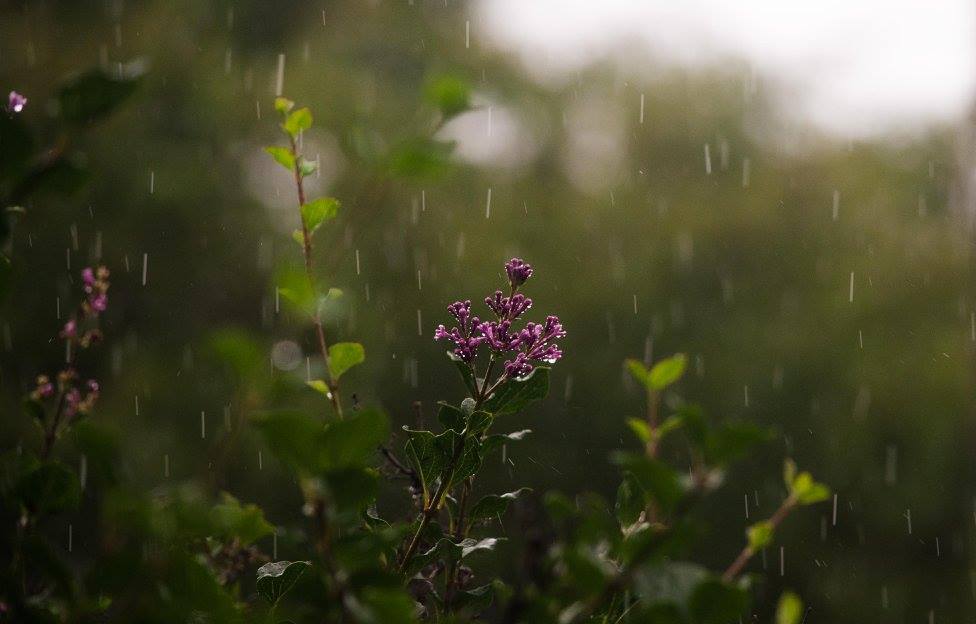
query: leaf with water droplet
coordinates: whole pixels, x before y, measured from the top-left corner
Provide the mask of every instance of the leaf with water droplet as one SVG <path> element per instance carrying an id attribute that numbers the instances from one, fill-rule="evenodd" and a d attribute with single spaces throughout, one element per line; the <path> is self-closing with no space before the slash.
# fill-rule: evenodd
<path id="1" fill-rule="evenodd" d="M 277 603 L 285 593 L 295 585 L 307 568 L 311 566 L 311 561 L 280 561 L 268 563 L 262 566 L 257 570 L 257 577 L 256 590 L 273 605 Z"/>

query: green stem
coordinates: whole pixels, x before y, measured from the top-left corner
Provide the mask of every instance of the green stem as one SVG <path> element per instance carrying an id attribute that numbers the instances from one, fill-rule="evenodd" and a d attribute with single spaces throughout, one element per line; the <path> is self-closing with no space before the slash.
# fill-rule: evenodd
<path id="1" fill-rule="evenodd" d="M 299 205 L 299 214 L 303 239 L 302 247 L 306 276 L 312 291 L 316 292 L 312 261 L 312 250 L 311 237 L 300 208 L 305 205 L 306 201 L 301 170 L 301 163 L 302 157 L 298 150 L 295 138 L 289 134 L 291 152 L 294 162 L 293 170 Z M 325 364 L 327 378 L 326 382 L 329 390 L 329 399 L 335 412 L 339 419 L 343 419 L 343 413 L 338 383 L 332 373 L 328 348 L 318 304 L 317 302 L 312 318 L 316 333 L 318 345 Z"/>

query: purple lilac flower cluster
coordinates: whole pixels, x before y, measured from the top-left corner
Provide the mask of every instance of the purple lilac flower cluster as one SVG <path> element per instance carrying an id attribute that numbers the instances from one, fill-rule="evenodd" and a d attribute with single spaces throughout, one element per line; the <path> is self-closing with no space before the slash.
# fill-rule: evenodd
<path id="1" fill-rule="evenodd" d="M 28 101 L 26 97 L 15 91 L 11 91 L 8 96 L 7 104 L 6 108 L 8 113 L 14 114 L 15 113 L 20 113 L 25 107 Z"/>
<path id="2" fill-rule="evenodd" d="M 100 386 L 97 380 L 91 379 L 80 385 L 77 373 L 73 366 L 74 356 L 78 349 L 85 349 L 101 341 L 102 335 L 95 323 L 101 313 L 107 309 L 110 271 L 101 265 L 95 269 L 88 267 L 82 270 L 81 274 L 85 296 L 79 307 L 79 314 L 69 319 L 64 325 L 59 333 L 60 337 L 68 342 L 69 361 L 65 368 L 59 372 L 55 383 L 46 375 L 39 375 L 35 381 L 35 386 L 29 396 L 33 401 L 40 402 L 58 395 L 57 408 L 62 416 L 68 419 L 91 412 L 100 394 Z"/>
<path id="3" fill-rule="evenodd" d="M 469 365 L 474 363 L 481 345 L 486 344 L 493 356 L 507 357 L 504 364 L 504 376 L 508 378 L 524 377 L 533 370 L 535 362 L 554 363 L 562 357 L 562 351 L 555 341 L 567 335 L 557 316 L 548 316 L 544 323 L 529 322 L 519 330 L 513 327 L 523 314 L 532 307 L 533 301 L 517 291 L 533 274 L 532 266 L 518 258 L 513 258 L 504 265 L 511 289 L 507 296 L 500 290 L 485 299 L 485 304 L 495 316 L 495 320 L 482 321 L 471 313 L 471 301 L 458 301 L 448 306 L 448 312 L 457 320 L 457 326 L 449 330 L 441 324 L 435 332 L 435 340 L 450 340 L 455 344 L 454 354 Z"/>

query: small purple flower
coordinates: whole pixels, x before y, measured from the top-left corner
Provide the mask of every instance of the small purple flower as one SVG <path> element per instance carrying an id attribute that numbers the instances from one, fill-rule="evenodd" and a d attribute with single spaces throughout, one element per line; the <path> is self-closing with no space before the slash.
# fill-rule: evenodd
<path id="1" fill-rule="evenodd" d="M 66 416 L 71 417 L 78 413 L 80 404 L 82 403 L 82 399 L 80 391 L 76 388 L 71 388 L 65 395 L 65 403 L 64 412 Z"/>
<path id="2" fill-rule="evenodd" d="M 104 312 L 107 308 L 107 295 L 103 293 L 99 293 L 93 297 L 90 301 L 91 308 L 97 312 Z"/>
<path id="3" fill-rule="evenodd" d="M 98 393 L 100 389 L 100 385 L 98 381 L 93 379 L 89 379 L 86 385 L 89 392 L 94 393 Z"/>
<path id="4" fill-rule="evenodd" d="M 448 331 L 444 325 L 439 325 L 434 334 L 435 340 L 447 339 L 455 343 L 454 354 L 465 362 L 472 363 L 476 357 L 478 348 L 486 338 L 482 336 L 474 336 L 473 332 L 480 326 L 480 319 L 470 313 L 471 301 L 456 301 L 447 307 L 449 313 L 458 321 L 458 326 Z"/>
<path id="5" fill-rule="evenodd" d="M 513 289 L 516 289 L 523 284 L 532 276 L 533 272 L 531 265 L 518 258 L 513 258 L 505 264 L 506 272 L 510 283 Z"/>
<path id="6" fill-rule="evenodd" d="M 8 96 L 7 109 L 8 113 L 20 113 L 25 107 L 28 101 L 26 97 L 15 91 L 11 91 Z"/>
<path id="7" fill-rule="evenodd" d="M 519 353 L 514 360 L 506 361 L 504 367 L 506 377 L 513 378 L 523 377 L 532 372 L 533 367 L 528 361 L 528 359 L 525 353 Z"/>
<path id="8" fill-rule="evenodd" d="M 511 321 L 507 320 L 501 321 L 490 321 L 479 324 L 478 329 L 483 335 L 485 340 L 491 349 L 496 352 L 504 352 L 518 349 L 521 342 L 521 338 L 519 333 L 510 333 Z"/>
<path id="9" fill-rule="evenodd" d="M 70 319 L 65 323 L 61 332 L 60 333 L 60 338 L 70 339 L 75 337 L 77 333 L 77 324 L 74 319 Z"/>
<path id="10" fill-rule="evenodd" d="M 496 291 L 494 295 L 485 299 L 485 303 L 496 315 L 501 320 L 507 320 L 514 321 L 533 305 L 533 300 L 519 293 L 515 294 L 510 297 L 504 297 L 502 291 Z"/>
<path id="11" fill-rule="evenodd" d="M 85 288 L 86 292 L 91 292 L 96 283 L 96 279 L 94 270 L 90 267 L 87 267 L 82 270 L 81 274 Z"/>
<path id="12" fill-rule="evenodd" d="M 36 378 L 35 387 L 30 396 L 33 400 L 38 401 L 52 397 L 55 391 L 54 385 L 46 375 L 40 375 Z"/>

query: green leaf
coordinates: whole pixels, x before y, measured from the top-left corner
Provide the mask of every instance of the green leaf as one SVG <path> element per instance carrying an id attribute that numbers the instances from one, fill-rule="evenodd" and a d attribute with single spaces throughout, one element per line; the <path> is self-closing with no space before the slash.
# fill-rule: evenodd
<path id="1" fill-rule="evenodd" d="M 225 492 L 222 495 L 222 502 L 211 508 L 211 517 L 214 525 L 223 530 L 223 536 L 229 538 L 238 538 L 242 544 L 247 545 L 273 532 L 273 526 L 267 522 L 261 509 L 253 504 L 242 506 L 236 498 Z"/>
<path id="2" fill-rule="evenodd" d="M 623 469 L 633 475 L 640 487 L 658 503 L 665 511 L 670 510 L 683 494 L 677 472 L 661 461 L 640 454 L 618 452 L 612 456 L 612 460 Z"/>
<path id="3" fill-rule="evenodd" d="M 531 488 L 524 487 L 515 491 L 506 493 L 499 495 L 486 495 L 477 502 L 471 510 L 470 515 L 471 520 L 488 519 L 492 519 L 505 513 L 510 503 L 515 500 L 522 494 L 526 492 L 530 492 Z"/>
<path id="4" fill-rule="evenodd" d="M 445 120 L 455 116 L 470 109 L 470 89 L 467 83 L 455 76 L 447 75 L 441 75 L 428 82 L 425 91 L 426 99 L 439 110 Z"/>
<path id="5" fill-rule="evenodd" d="M 324 223 L 336 217 L 340 204 L 338 200 L 330 197 L 321 197 L 317 199 L 305 204 L 301 208 L 301 216 L 306 227 L 311 235 Z"/>
<path id="6" fill-rule="evenodd" d="M 275 605 L 285 593 L 292 588 L 307 568 L 311 566 L 311 561 L 279 561 L 265 564 L 257 570 L 257 582 L 256 587 L 258 592 L 267 599 L 270 604 Z"/>
<path id="7" fill-rule="evenodd" d="M 478 394 L 478 389 L 476 381 L 470 365 L 464 361 L 451 351 L 447 351 L 448 358 L 452 361 L 459 372 L 469 394 L 473 396 Z"/>
<path id="8" fill-rule="evenodd" d="M 365 465 L 377 448 L 390 436 L 389 421 L 384 413 L 376 409 L 361 409 L 341 420 L 328 425 L 318 444 L 319 455 L 321 464 L 325 468 L 332 469 L 344 467 Z"/>
<path id="9" fill-rule="evenodd" d="M 280 270 L 277 277 L 278 291 L 296 310 L 310 316 L 314 315 L 318 302 L 316 292 L 305 273 L 299 269 L 290 267 Z"/>
<path id="10" fill-rule="evenodd" d="M 33 470 L 22 477 L 17 485 L 17 492 L 21 501 L 27 509 L 37 514 L 56 513 L 76 509 L 81 500 L 81 488 L 77 477 L 69 468 L 58 462 L 48 462 L 39 465 Z"/>
<path id="11" fill-rule="evenodd" d="M 305 243 L 304 232 L 300 229 L 294 229 L 292 232 L 292 237 L 295 242 L 300 246 L 298 247 L 304 248 Z"/>
<path id="12" fill-rule="evenodd" d="M 446 429 L 451 429 L 455 431 L 460 432 L 465 428 L 465 417 L 460 409 L 445 402 L 439 402 L 438 419 L 440 424 Z"/>
<path id="13" fill-rule="evenodd" d="M 231 328 L 223 328 L 212 333 L 209 338 L 210 349 L 222 360 L 230 366 L 241 380 L 249 379 L 257 375 L 259 371 L 265 371 L 266 357 L 264 350 L 251 336 L 248 332 L 241 329 Z"/>
<path id="14" fill-rule="evenodd" d="M 465 446 L 462 455 L 454 469 L 453 473 L 447 476 L 451 483 L 458 483 L 475 474 L 481 466 L 483 458 L 481 452 L 481 443 L 478 437 L 469 435 L 466 439 Z"/>
<path id="15" fill-rule="evenodd" d="M 689 610 L 694 624 L 726 624 L 737 621 L 749 607 L 749 594 L 745 589 L 723 583 L 719 579 L 710 578 L 699 584 L 695 589 L 689 601 Z"/>
<path id="16" fill-rule="evenodd" d="M 118 465 L 122 456 L 120 442 L 120 434 L 101 424 L 97 424 L 91 420 L 86 420 L 73 426 L 71 431 L 74 437 L 76 447 L 86 457 L 90 478 L 94 476 L 113 486 L 118 480 Z"/>
<path id="17" fill-rule="evenodd" d="M 376 470 L 360 466 L 351 465 L 346 467 L 331 470 L 325 473 L 324 482 L 328 489 L 329 495 L 337 510 L 341 512 L 350 512 L 345 514 L 346 518 L 354 520 L 357 524 L 364 510 L 375 501 L 379 483 L 379 476 Z"/>
<path id="18" fill-rule="evenodd" d="M 311 111 L 306 107 L 289 112 L 282 127 L 287 133 L 293 137 L 297 137 L 302 131 L 309 129 L 312 125 L 312 116 Z"/>
<path id="19" fill-rule="evenodd" d="M 758 552 L 771 544 L 774 536 L 774 528 L 771 522 L 767 521 L 762 521 L 754 524 L 747 528 L 746 532 L 749 546 L 754 552 Z"/>
<path id="20" fill-rule="evenodd" d="M 491 434 L 485 437 L 482 443 L 482 455 L 486 457 L 488 453 L 512 441 L 520 441 L 533 432 L 529 429 L 522 430 L 504 434 Z"/>
<path id="21" fill-rule="evenodd" d="M 648 379 L 650 372 L 647 368 L 641 361 L 631 358 L 625 360 L 625 366 L 635 380 L 645 386 L 649 385 Z"/>
<path id="22" fill-rule="evenodd" d="M 641 442 L 646 443 L 652 439 L 653 435 L 649 424 L 644 420 L 636 418 L 629 418 L 626 422 L 629 427 Z"/>
<path id="23" fill-rule="evenodd" d="M 331 392 L 326 382 L 322 380 L 317 379 L 306 382 L 306 385 L 317 392 L 328 398 L 331 396 Z"/>
<path id="24" fill-rule="evenodd" d="M 803 613 L 803 604 L 801 599 L 794 593 L 790 591 L 784 591 L 779 600 L 776 611 L 776 624 L 800 624 Z"/>
<path id="25" fill-rule="evenodd" d="M 742 458 L 756 446 L 769 440 L 772 436 L 772 432 L 768 429 L 746 422 L 726 422 L 707 432 L 703 451 L 707 463 L 714 465 L 725 465 L 734 460 Z"/>
<path id="26" fill-rule="evenodd" d="M 472 538 L 468 538 L 461 541 L 459 545 L 461 549 L 461 558 L 464 558 L 476 552 L 493 550 L 498 542 L 502 541 L 501 538 L 484 538 L 480 540 L 476 540 Z"/>
<path id="27" fill-rule="evenodd" d="M 274 107 L 276 111 L 280 113 L 285 114 L 289 113 L 293 108 L 295 103 L 293 101 L 283 97 L 277 97 L 274 101 Z"/>
<path id="28" fill-rule="evenodd" d="M 660 361 L 653 366 L 648 374 L 647 381 L 648 387 L 655 391 L 659 391 L 678 381 L 684 373 L 687 365 L 687 358 L 684 354 L 680 353 Z"/>
<path id="29" fill-rule="evenodd" d="M 324 429 L 322 423 L 308 414 L 296 411 L 279 411 L 255 415 L 252 420 L 253 425 L 263 437 L 274 455 L 287 466 L 300 473 L 308 474 L 316 472 L 321 466 L 319 459 L 319 446 L 324 436 Z"/>
<path id="30" fill-rule="evenodd" d="M 454 597 L 451 604 L 454 609 L 468 612 L 477 615 L 482 613 L 491 605 L 493 598 L 493 588 L 491 584 L 486 584 L 473 589 L 458 592 Z"/>
<path id="31" fill-rule="evenodd" d="M 783 476 L 784 483 L 789 491 L 792 491 L 797 472 L 797 467 L 795 462 L 792 459 L 788 458 L 784 460 Z"/>
<path id="32" fill-rule="evenodd" d="M 302 177 L 306 177 L 311 175 L 317 171 L 319 165 L 317 161 L 313 161 L 303 158 L 301 158 L 299 166 L 299 170 Z"/>
<path id="33" fill-rule="evenodd" d="M 533 402 L 545 398 L 549 389 L 549 375 L 550 369 L 546 367 L 536 367 L 527 377 L 515 379 L 509 379 L 502 383 L 483 404 L 483 409 L 497 416 L 499 415 L 517 413 Z"/>
<path id="34" fill-rule="evenodd" d="M 454 148 L 454 143 L 437 141 L 430 139 L 415 139 L 404 143 L 398 146 L 391 155 L 389 169 L 394 175 L 406 178 L 425 179 L 437 178 L 445 173 L 450 167 L 450 156 Z"/>
<path id="35" fill-rule="evenodd" d="M 491 425 L 493 421 L 493 416 L 488 412 L 482 410 L 478 410 L 469 415 L 466 422 L 469 436 L 475 438 L 479 438 Z"/>
<path id="36" fill-rule="evenodd" d="M 435 481 L 441 474 L 450 456 L 445 451 L 444 445 L 438 443 L 435 435 L 428 431 L 415 431 L 404 428 L 408 438 L 405 448 L 405 454 L 419 477 L 423 491 L 424 505 L 428 503 Z"/>
<path id="37" fill-rule="evenodd" d="M 831 493 L 829 487 L 821 483 L 815 482 L 812 476 L 809 472 L 801 472 L 794 478 L 790 488 L 791 494 L 800 505 L 808 505 L 820 502 L 829 498 Z"/>
<path id="38" fill-rule="evenodd" d="M 264 148 L 266 152 L 270 154 L 274 159 L 278 163 L 283 167 L 290 172 L 294 170 L 295 161 L 294 156 L 288 148 L 276 146 L 270 146 Z"/>
<path id="39" fill-rule="evenodd" d="M 76 77 L 60 88 L 57 97 L 61 117 L 70 123 L 77 124 L 89 123 L 108 115 L 135 92 L 143 72 L 136 64 L 127 66 L 124 77 L 120 78 L 101 69 L 90 70 Z"/>
<path id="40" fill-rule="evenodd" d="M 644 492 L 636 478 L 630 473 L 624 475 L 617 491 L 615 503 L 615 513 L 620 524 L 624 528 L 632 526 L 640 516 L 641 512 L 645 509 L 646 502 L 644 496 Z"/>
<path id="41" fill-rule="evenodd" d="M 330 370 L 333 378 L 338 380 L 347 371 L 351 368 L 361 363 L 365 360 L 365 354 L 363 346 L 359 343 L 347 342 L 341 342 L 331 345 L 328 350 Z"/>

